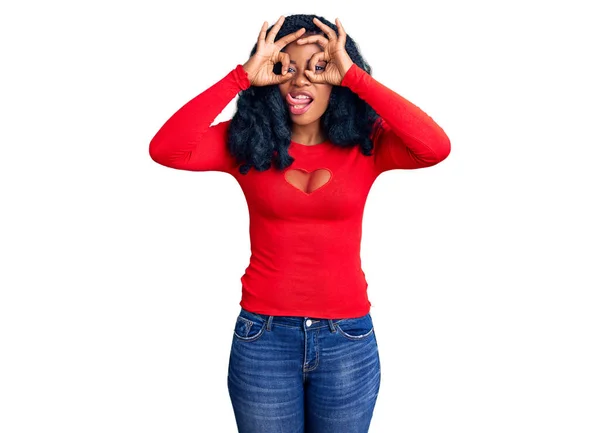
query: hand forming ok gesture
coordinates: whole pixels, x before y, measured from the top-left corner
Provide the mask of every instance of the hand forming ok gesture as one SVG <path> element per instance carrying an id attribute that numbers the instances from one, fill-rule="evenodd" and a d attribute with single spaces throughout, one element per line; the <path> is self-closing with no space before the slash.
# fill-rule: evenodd
<path id="1" fill-rule="evenodd" d="M 275 38 L 286 17 L 281 16 L 268 34 L 266 33 L 268 26 L 268 22 L 264 22 L 259 35 L 257 43 L 257 49 L 255 53 L 243 66 L 244 70 L 248 73 L 248 77 L 252 86 L 262 86 L 278 84 L 282 84 L 291 78 L 293 74 L 287 74 L 290 62 L 289 54 L 279 51 L 291 42 L 297 39 L 305 32 L 305 28 L 302 28 L 297 31 L 282 38 L 275 42 Z M 275 74 L 273 71 L 274 65 L 279 62 L 282 62 L 282 75 Z"/>
<path id="2" fill-rule="evenodd" d="M 339 38 L 333 29 L 323 23 L 315 17 L 313 21 L 328 37 L 328 39 L 321 35 L 313 35 L 300 38 L 295 42 L 299 45 L 316 42 L 324 51 L 316 53 L 310 58 L 309 66 L 304 72 L 312 83 L 325 83 L 333 85 L 340 85 L 345 74 L 354 63 L 351 59 L 345 48 L 346 38 L 346 34 L 340 21 L 337 17 L 335 21 L 339 34 Z M 314 72 L 315 66 L 320 61 L 325 61 L 327 64 L 324 71 L 318 74 Z"/>

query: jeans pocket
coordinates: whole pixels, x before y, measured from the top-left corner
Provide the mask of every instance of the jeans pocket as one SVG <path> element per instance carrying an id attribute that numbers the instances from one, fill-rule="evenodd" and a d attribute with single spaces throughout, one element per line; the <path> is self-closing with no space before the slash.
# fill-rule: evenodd
<path id="1" fill-rule="evenodd" d="M 236 319 L 236 323 L 234 329 L 234 334 L 235 338 L 241 341 L 246 342 L 250 342 L 258 340 L 262 336 L 265 331 L 266 327 L 266 323 L 250 318 L 245 315 L 240 314 Z"/>
<path id="2" fill-rule="evenodd" d="M 374 334 L 374 328 L 371 316 L 368 314 L 358 318 L 342 319 L 334 324 L 335 328 L 339 331 L 339 334 L 348 339 L 355 341 L 360 340 L 364 340 Z"/>

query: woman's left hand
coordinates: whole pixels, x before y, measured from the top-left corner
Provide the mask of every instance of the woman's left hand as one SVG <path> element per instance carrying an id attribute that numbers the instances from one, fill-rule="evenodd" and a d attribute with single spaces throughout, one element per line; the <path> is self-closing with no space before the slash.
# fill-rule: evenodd
<path id="1" fill-rule="evenodd" d="M 313 35 L 300 38 L 296 40 L 297 44 L 302 45 L 308 43 L 317 43 L 324 50 L 313 55 L 309 62 L 309 67 L 304 72 L 311 82 L 316 83 L 324 83 L 334 85 L 340 85 L 344 76 L 353 63 L 345 48 L 346 38 L 346 34 L 339 19 L 335 19 L 339 34 L 339 37 L 333 29 L 323 23 L 315 17 L 313 21 L 328 37 L 328 39 L 321 35 Z M 320 73 L 315 73 L 314 70 L 316 65 L 319 61 L 323 61 L 327 63 L 324 71 Z"/>

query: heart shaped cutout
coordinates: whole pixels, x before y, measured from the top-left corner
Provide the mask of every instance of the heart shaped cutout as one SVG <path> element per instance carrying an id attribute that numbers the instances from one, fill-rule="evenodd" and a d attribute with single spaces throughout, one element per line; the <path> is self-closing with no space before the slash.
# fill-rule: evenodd
<path id="1" fill-rule="evenodd" d="M 320 168 L 310 172 L 304 169 L 290 169 L 286 171 L 284 176 L 287 182 L 304 193 L 309 194 L 319 189 L 329 182 L 332 176 L 331 172 L 325 168 Z"/>

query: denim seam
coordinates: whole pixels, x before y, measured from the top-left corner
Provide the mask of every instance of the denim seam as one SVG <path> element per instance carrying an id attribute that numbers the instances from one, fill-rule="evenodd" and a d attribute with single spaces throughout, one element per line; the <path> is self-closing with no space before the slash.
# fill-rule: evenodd
<path id="1" fill-rule="evenodd" d="M 337 328 L 341 335 L 350 340 L 364 340 L 374 332 L 374 327 L 371 328 L 369 332 L 366 333 L 359 336 L 355 336 L 348 334 L 345 332 L 337 324 Z"/>
<path id="2" fill-rule="evenodd" d="M 239 315 L 238 320 L 242 320 L 246 325 L 246 329 L 244 337 L 246 337 L 251 328 L 251 327 L 255 325 L 255 323 L 244 317 L 240 316 Z"/>
<path id="3" fill-rule="evenodd" d="M 236 337 L 240 340 L 249 342 L 250 341 L 254 341 L 260 337 L 264 332 L 265 325 L 262 323 L 258 324 L 242 316 L 238 316 L 238 320 L 242 320 L 246 326 L 245 335 L 239 335 L 234 328 L 234 333 Z M 252 337 L 248 337 L 247 335 L 251 329 L 253 325 L 262 326 L 257 335 Z"/>
<path id="4" fill-rule="evenodd" d="M 315 346 L 316 358 L 315 364 L 312 368 L 306 369 L 305 369 L 303 364 L 303 371 L 304 373 L 314 371 L 318 367 L 319 363 L 319 358 L 318 335 L 318 331 L 314 333 L 317 334 L 313 337 L 315 342 Z M 306 337 L 304 338 L 305 342 L 305 357 L 306 355 L 306 349 L 307 339 Z"/>
<path id="5" fill-rule="evenodd" d="M 259 339 L 266 331 L 266 329 L 264 325 L 263 325 L 256 335 L 255 335 L 251 337 L 243 337 L 238 334 L 234 330 L 234 334 L 236 338 L 240 341 L 245 342 L 253 342 Z"/>

